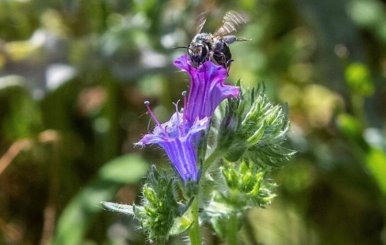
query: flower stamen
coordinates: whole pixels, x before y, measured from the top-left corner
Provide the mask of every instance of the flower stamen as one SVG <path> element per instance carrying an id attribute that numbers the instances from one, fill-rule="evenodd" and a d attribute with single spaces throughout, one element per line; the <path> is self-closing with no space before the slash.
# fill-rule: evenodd
<path id="1" fill-rule="evenodd" d="M 148 112 L 153 120 L 157 125 L 158 127 L 164 131 L 164 133 L 167 133 L 166 130 L 159 121 L 158 119 L 153 112 L 150 107 L 150 102 L 148 101 L 144 101 L 144 105 L 146 106 Z"/>

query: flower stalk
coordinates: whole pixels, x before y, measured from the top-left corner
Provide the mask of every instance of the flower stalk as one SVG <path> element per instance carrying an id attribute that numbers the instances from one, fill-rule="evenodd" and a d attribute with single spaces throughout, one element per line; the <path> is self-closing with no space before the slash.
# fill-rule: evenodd
<path id="1" fill-rule="evenodd" d="M 235 245 L 239 244 L 237 240 L 237 236 L 238 228 L 237 230 L 238 224 L 238 220 L 236 214 L 231 214 L 229 218 L 229 220 L 227 224 L 227 234 L 226 238 L 227 242 L 228 245 Z"/>
<path id="2" fill-rule="evenodd" d="M 189 231 L 189 235 L 190 243 L 192 245 L 201 245 L 202 243 L 201 239 L 201 235 L 199 219 L 199 203 L 198 198 L 195 198 L 191 206 L 191 214 L 193 218 L 193 221 L 192 226 Z"/>

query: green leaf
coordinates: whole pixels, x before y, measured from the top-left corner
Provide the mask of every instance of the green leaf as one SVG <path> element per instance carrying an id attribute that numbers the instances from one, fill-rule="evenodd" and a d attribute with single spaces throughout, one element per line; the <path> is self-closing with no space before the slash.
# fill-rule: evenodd
<path id="1" fill-rule="evenodd" d="M 355 139 L 360 138 L 363 130 L 362 126 L 356 118 L 350 115 L 345 113 L 342 113 L 338 115 L 337 120 L 337 124 L 340 131 L 347 137 L 351 139 Z"/>
<path id="2" fill-rule="evenodd" d="M 366 66 L 360 63 L 355 63 L 348 65 L 346 69 L 345 70 L 345 78 L 349 86 L 353 93 L 363 96 L 369 96 L 373 94 L 374 90 L 374 86 L 372 81 L 370 72 Z"/>
<path id="3" fill-rule="evenodd" d="M 0 117 L 2 133 L 7 140 L 12 140 L 32 137 L 42 130 L 41 113 L 37 104 L 25 87 L 27 81 L 18 76 L 11 75 L 9 76 L 0 77 L 0 97 L 2 112 Z"/>
<path id="4" fill-rule="evenodd" d="M 382 3 L 380 1 L 370 0 L 357 0 L 353 1 L 350 1 L 348 7 L 348 13 L 350 16 L 354 21 L 355 22 L 361 26 L 366 27 L 373 27 L 379 22 L 381 22 L 384 15 Z"/>
<path id="5" fill-rule="evenodd" d="M 53 244 L 81 244 L 90 224 L 95 216 L 103 210 L 99 204 L 103 201 L 112 199 L 119 187 L 125 184 L 133 184 L 140 180 L 146 173 L 149 165 L 139 156 L 133 154 L 129 154 L 112 160 L 102 167 L 96 179 L 95 179 L 78 193 L 69 203 L 61 215 L 59 219 L 57 231 L 54 240 Z"/>
<path id="6" fill-rule="evenodd" d="M 377 148 L 371 148 L 366 157 L 366 163 L 368 168 L 371 172 L 373 176 L 379 187 L 384 195 L 386 195 L 386 156 L 385 152 L 381 149 Z"/>
<path id="7" fill-rule="evenodd" d="M 174 219 L 174 223 L 172 227 L 169 232 L 170 237 L 171 236 L 175 236 L 180 234 L 188 230 L 191 226 L 193 222 L 193 218 L 191 217 L 190 216 L 190 212 L 187 212 L 186 215 L 185 215 L 181 217 L 177 217 Z"/>
<path id="8" fill-rule="evenodd" d="M 132 154 L 119 157 L 112 160 L 107 164 L 103 166 L 99 172 L 99 178 L 104 180 L 108 180 L 125 184 L 128 183 L 135 183 L 146 174 L 148 168 L 147 164 L 145 164 L 143 159 L 135 155 Z"/>

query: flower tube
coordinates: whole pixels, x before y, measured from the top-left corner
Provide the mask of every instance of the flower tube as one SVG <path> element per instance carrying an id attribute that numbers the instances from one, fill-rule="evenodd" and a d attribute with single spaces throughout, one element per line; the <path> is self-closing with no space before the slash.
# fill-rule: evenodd
<path id="1" fill-rule="evenodd" d="M 201 132 L 207 129 L 209 121 L 207 117 L 195 121 L 191 124 L 184 119 L 184 112 L 178 112 L 178 110 L 174 113 L 169 121 L 162 124 L 160 123 L 150 108 L 149 102 L 144 102 L 147 108 L 149 113 L 156 124 L 156 126 L 152 133 L 147 134 L 135 145 L 142 146 L 152 144 L 157 144 L 162 148 L 163 148 L 171 161 L 174 168 L 178 173 L 184 182 L 191 181 L 197 181 L 199 177 L 197 167 L 197 140 L 200 136 Z"/>
<path id="2" fill-rule="evenodd" d="M 207 61 L 198 67 L 192 66 L 188 55 L 182 55 L 174 61 L 174 65 L 189 75 L 191 80 L 187 103 L 184 109 L 186 112 L 186 119 L 190 122 L 194 122 L 197 118 L 200 119 L 212 116 L 216 108 L 224 99 L 239 96 L 240 91 L 239 87 L 225 84 L 224 81 L 228 76 L 228 72 L 224 67 L 217 65 L 210 61 Z"/>

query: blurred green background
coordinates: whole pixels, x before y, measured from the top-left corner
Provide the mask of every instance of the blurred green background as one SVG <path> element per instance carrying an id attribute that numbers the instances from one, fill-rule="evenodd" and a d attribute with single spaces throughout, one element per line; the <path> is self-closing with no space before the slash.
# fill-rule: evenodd
<path id="1" fill-rule="evenodd" d="M 149 164 L 167 165 L 168 161 L 163 153 L 155 147 L 143 150 L 134 148 L 133 144 L 152 127 L 143 105 L 144 100 L 149 99 L 161 121 L 167 120 L 173 110 L 172 102 L 179 99 L 188 86 L 188 77 L 172 66 L 172 59 L 185 51 L 174 47 L 187 45 L 194 35 L 195 21 L 200 13 L 208 10 L 209 18 L 204 30 L 213 31 L 220 25 L 223 14 L 229 10 L 244 11 L 251 20 L 237 35 L 253 40 L 232 45 L 234 60 L 229 81 L 240 79 L 246 88 L 263 81 L 270 98 L 277 103 L 288 103 L 292 126 L 288 144 L 299 153 L 273 176 L 279 185 L 273 205 L 265 209 L 249 210 L 239 235 L 246 244 L 386 244 L 385 212 L 386 206 L 386 0 L 256 0 L 227 1 L 83 0 L 0 0 L 0 244 L 145 244 L 145 237 L 137 228 L 138 223 L 130 218 L 105 211 L 98 205 L 101 200 L 131 203 L 139 200 L 139 192 Z M 206 226 L 205 233 L 207 244 L 222 244 Z M 182 244 L 181 238 L 173 238 L 170 243 Z"/>

